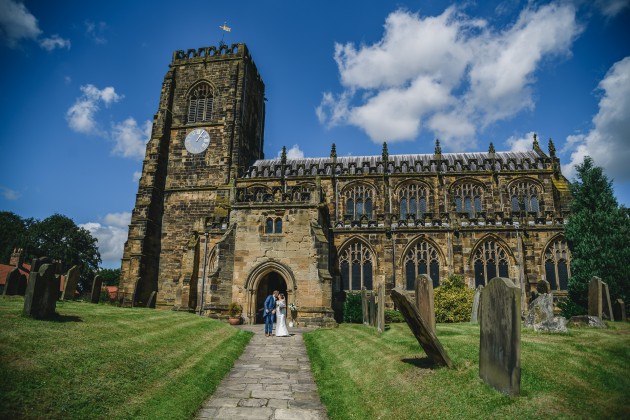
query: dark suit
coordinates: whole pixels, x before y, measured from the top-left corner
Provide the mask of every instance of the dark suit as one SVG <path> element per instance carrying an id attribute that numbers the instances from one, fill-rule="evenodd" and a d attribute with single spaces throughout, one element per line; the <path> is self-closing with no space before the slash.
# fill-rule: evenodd
<path id="1" fill-rule="evenodd" d="M 266 299 L 264 305 L 263 313 L 263 317 L 265 324 L 265 334 L 271 334 L 273 329 L 274 315 L 272 312 L 275 308 L 275 299 L 273 295 L 269 295 Z"/>

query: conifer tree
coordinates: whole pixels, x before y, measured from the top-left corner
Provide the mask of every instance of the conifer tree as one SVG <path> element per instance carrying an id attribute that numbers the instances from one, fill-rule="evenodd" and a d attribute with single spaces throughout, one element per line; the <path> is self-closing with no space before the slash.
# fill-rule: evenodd
<path id="1" fill-rule="evenodd" d="M 566 227 L 566 237 L 572 254 L 571 269 L 571 278 L 568 286 L 571 299 L 577 304 L 586 309 L 588 302 L 588 285 L 593 275 L 598 277 L 608 284 L 612 299 L 622 298 L 627 304 L 630 297 L 630 220 L 625 209 L 619 206 L 612 189 L 612 182 L 604 174 L 602 168 L 595 166 L 593 160 L 587 156 L 581 164 L 577 166 L 577 179 L 571 185 L 572 196 L 571 213 Z"/>

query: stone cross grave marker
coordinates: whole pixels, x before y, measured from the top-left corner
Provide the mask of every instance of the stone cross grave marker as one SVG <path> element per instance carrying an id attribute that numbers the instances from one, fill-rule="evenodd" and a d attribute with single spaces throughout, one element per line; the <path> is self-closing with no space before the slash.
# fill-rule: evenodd
<path id="1" fill-rule="evenodd" d="M 613 306 L 614 320 L 622 322 L 626 322 L 627 318 L 626 319 L 625 305 L 623 300 L 622 299 L 618 299 L 614 302 Z"/>
<path id="2" fill-rule="evenodd" d="M 415 280 L 415 294 L 416 306 L 421 316 L 426 322 L 431 331 L 435 334 L 436 330 L 436 325 L 434 305 L 433 283 L 431 278 L 425 274 L 418 275 Z"/>
<path id="3" fill-rule="evenodd" d="M 373 290 L 370 295 L 369 302 L 369 325 L 373 327 L 377 326 L 376 325 L 376 311 L 375 296 Z"/>
<path id="4" fill-rule="evenodd" d="M 361 290 L 362 315 L 362 321 L 364 325 L 368 325 L 369 323 L 368 301 L 367 297 L 367 293 L 365 288 L 364 286 Z"/>
<path id="5" fill-rule="evenodd" d="M 475 290 L 474 294 L 472 310 L 471 317 L 471 323 L 476 324 L 479 322 L 479 318 L 481 306 L 481 301 L 480 299 L 483 286 L 479 285 Z"/>
<path id="6" fill-rule="evenodd" d="M 55 269 L 53 264 L 41 264 L 39 271 L 31 271 L 25 295 L 24 306 L 23 311 L 25 315 L 38 319 L 46 319 L 55 316 L 56 302 L 58 297 L 60 284 L 58 277 L 55 276 Z"/>
<path id="7" fill-rule="evenodd" d="M 71 300 L 74 298 L 74 294 L 77 288 L 79 277 L 79 266 L 75 265 L 69 269 L 65 277 L 65 281 L 63 294 L 61 300 Z"/>
<path id="8" fill-rule="evenodd" d="M 610 321 L 614 321 L 614 318 L 610 296 L 608 284 L 602 281 L 602 312 L 603 318 L 609 319 Z"/>
<path id="9" fill-rule="evenodd" d="M 384 332 L 385 328 L 385 319 L 384 315 L 385 301 L 385 289 L 384 284 L 380 283 L 377 287 L 378 300 L 377 313 L 377 330 L 380 332 Z"/>
<path id="10" fill-rule="evenodd" d="M 98 304 L 100 300 L 101 291 L 102 287 L 102 278 L 100 275 L 96 275 L 94 278 L 91 293 L 91 300 L 90 298 L 91 303 Z"/>
<path id="11" fill-rule="evenodd" d="M 452 368 L 452 362 L 433 331 L 429 327 L 426 321 L 421 317 L 419 312 L 415 305 L 402 288 L 398 287 L 391 290 L 390 294 L 396 306 L 400 311 L 409 327 L 419 343 L 427 355 L 434 363 Z"/>
<path id="12" fill-rule="evenodd" d="M 6 277 L 4 290 L 3 291 L 3 295 L 8 296 L 15 295 L 19 294 L 18 293 L 20 278 L 21 274 L 18 268 L 15 268 L 9 272 Z"/>
<path id="13" fill-rule="evenodd" d="M 601 279 L 598 277 L 593 277 L 589 283 L 588 296 L 588 315 L 597 317 L 601 319 L 602 317 L 602 301 L 603 303 L 602 292 Z"/>
<path id="14" fill-rule="evenodd" d="M 480 326 L 480 347 L 479 370 L 480 377 L 490 386 L 507 395 L 516 396 L 520 394 L 520 379 L 521 375 L 520 362 L 521 309 L 521 295 L 520 290 L 510 279 L 495 277 L 488 284 L 481 294 L 481 302 L 482 308 Z"/>

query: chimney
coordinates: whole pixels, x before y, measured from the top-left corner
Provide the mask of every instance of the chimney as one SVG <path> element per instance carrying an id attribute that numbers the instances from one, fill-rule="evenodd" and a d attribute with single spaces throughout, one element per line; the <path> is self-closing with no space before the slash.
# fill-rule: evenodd
<path id="1" fill-rule="evenodd" d="M 9 265 L 15 266 L 18 267 L 22 265 L 23 259 L 23 249 L 21 248 L 14 248 L 13 253 L 12 253 L 10 258 Z"/>

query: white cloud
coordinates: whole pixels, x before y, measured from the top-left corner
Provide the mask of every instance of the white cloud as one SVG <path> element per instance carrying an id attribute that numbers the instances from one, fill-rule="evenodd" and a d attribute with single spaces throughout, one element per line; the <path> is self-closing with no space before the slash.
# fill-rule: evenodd
<path id="1" fill-rule="evenodd" d="M 138 126 L 138 124 L 134 118 L 130 117 L 120 123 L 114 124 L 112 131 L 112 138 L 116 144 L 112 153 L 126 157 L 142 159 L 145 154 L 146 144 L 150 138 L 152 125 L 151 121 L 147 120 L 142 126 Z"/>
<path id="2" fill-rule="evenodd" d="M 48 51 L 52 51 L 58 48 L 66 48 L 69 50 L 71 46 L 71 43 L 69 39 L 65 39 L 56 34 L 55 34 L 50 37 L 41 39 L 39 42 L 40 46 Z"/>
<path id="3" fill-rule="evenodd" d="M 106 44 L 107 40 L 104 36 L 104 34 L 107 29 L 107 24 L 104 22 L 100 22 L 96 23 L 88 20 L 84 22 L 87 36 L 93 40 L 97 44 Z"/>
<path id="4" fill-rule="evenodd" d="M 453 5 L 438 16 L 422 16 L 402 10 L 395 11 L 386 18 L 383 38 L 372 45 L 336 44 L 334 58 L 337 63 L 343 91 L 339 93 L 325 92 L 316 111 L 320 123 L 329 126 L 344 124 L 354 125 L 364 130 L 374 142 L 414 140 L 427 128 L 440 137 L 447 149 L 475 145 L 476 134 L 498 120 L 505 119 L 534 106 L 532 92 L 536 72 L 547 57 L 570 54 L 570 47 L 581 30 L 576 21 L 575 7 L 568 3 L 553 3 L 538 7 L 529 2 L 513 25 L 500 30 L 494 29 L 485 20 L 469 18 Z"/>
<path id="5" fill-rule="evenodd" d="M 104 224 L 97 222 L 90 222 L 78 225 L 87 230 L 97 239 L 99 251 L 103 262 L 114 262 L 118 261 L 122 258 L 124 249 L 124 244 L 127 239 L 128 233 L 128 229 L 127 225 L 122 225 L 125 215 L 129 215 L 130 219 L 130 213 L 113 213 L 105 216 L 104 220 Z"/>
<path id="6" fill-rule="evenodd" d="M 100 108 L 101 101 L 107 106 L 120 100 L 125 96 L 118 95 L 113 87 L 106 87 L 101 90 L 91 84 L 79 87 L 83 93 L 67 111 L 66 116 L 69 126 L 74 131 L 86 134 L 105 134 L 99 129 L 95 119 L 95 114 Z"/>
<path id="7" fill-rule="evenodd" d="M 37 19 L 28 10 L 24 4 L 16 2 L 12 0 L 0 0 L 0 37 L 7 46 L 11 48 L 16 48 L 21 40 L 34 40 L 43 32 L 39 29 Z"/>
<path id="8" fill-rule="evenodd" d="M 136 183 L 140 180 L 142 173 L 141 171 L 135 171 L 132 178 L 134 183 Z"/>
<path id="9" fill-rule="evenodd" d="M 520 138 L 513 136 L 507 139 L 506 142 L 511 148 L 511 152 L 524 152 L 532 150 L 533 144 L 533 136 L 537 133 L 533 132 L 528 132 L 524 137 Z"/>
<path id="10" fill-rule="evenodd" d="M 118 213 L 109 213 L 105 216 L 103 220 L 105 224 L 116 226 L 116 227 L 127 228 L 131 221 L 131 212 L 122 212 Z"/>
<path id="11" fill-rule="evenodd" d="M 299 145 L 295 144 L 292 147 L 286 151 L 287 157 L 287 159 L 303 159 L 304 157 L 304 153 L 299 147 Z M 281 149 L 278 153 L 277 158 L 281 157 L 282 150 L 281 152 Z"/>
<path id="12" fill-rule="evenodd" d="M 5 186 L 0 185 L 0 194 L 6 199 L 12 201 L 17 200 L 21 195 L 16 191 L 9 188 Z"/>
<path id="13" fill-rule="evenodd" d="M 570 177 L 575 175 L 575 165 L 582 163 L 585 155 L 592 157 L 596 165 L 603 167 L 609 176 L 618 181 L 626 181 L 630 179 L 630 128 L 630 56 L 628 56 L 613 65 L 599 84 L 598 88 L 602 95 L 599 104 L 599 111 L 593 118 L 593 127 L 588 134 L 569 136 L 567 140 L 568 146 L 562 149 L 572 149 L 570 163 L 563 165 L 562 169 L 565 176 Z"/>
<path id="14" fill-rule="evenodd" d="M 630 6 L 630 1 L 626 0 L 595 0 L 594 5 L 599 11 L 603 15 L 608 18 L 614 17 Z"/>

